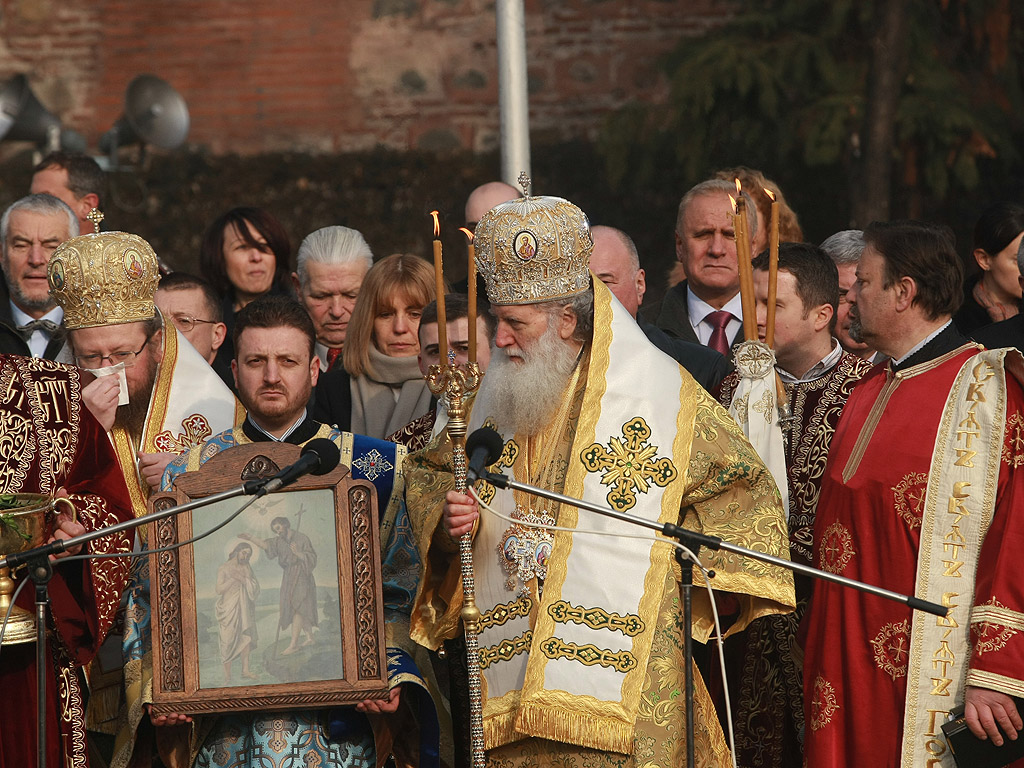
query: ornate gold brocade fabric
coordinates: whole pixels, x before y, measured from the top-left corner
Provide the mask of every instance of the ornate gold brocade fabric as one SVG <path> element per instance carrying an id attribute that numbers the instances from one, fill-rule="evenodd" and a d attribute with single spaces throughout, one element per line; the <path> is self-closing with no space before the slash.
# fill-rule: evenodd
<path id="1" fill-rule="evenodd" d="M 696 405 L 684 498 L 684 524 L 692 529 L 783 558 L 788 556 L 787 537 L 774 481 L 734 422 L 702 389 L 692 387 Z M 683 624 L 677 565 L 662 587 L 656 634 L 645 676 L 630 756 L 537 739 L 523 739 L 488 751 L 488 765 L 503 768 L 649 766 L 678 766 L 685 762 L 685 709 L 683 703 Z M 412 639 L 432 648 L 458 634 L 462 593 L 455 545 L 439 527 L 445 494 L 453 487 L 447 436 L 444 432 L 423 451 L 409 456 L 406 464 L 405 495 L 411 525 L 425 565 L 411 622 Z M 742 609 L 729 633 L 739 630 L 756 617 L 790 611 L 794 604 L 792 580 L 786 570 L 733 554 L 701 552 L 704 564 L 715 571 L 714 588 L 733 593 Z M 728 750 L 712 704 L 698 674 L 696 712 L 698 766 L 729 765 Z M 714 627 L 707 594 L 699 588 L 694 591 L 694 637 L 705 641 Z M 563 450 L 567 453 L 573 435 L 564 436 Z"/>

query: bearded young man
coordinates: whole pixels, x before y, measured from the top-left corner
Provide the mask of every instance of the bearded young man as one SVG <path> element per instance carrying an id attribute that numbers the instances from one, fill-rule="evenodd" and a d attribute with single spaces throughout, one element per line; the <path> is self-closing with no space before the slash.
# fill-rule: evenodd
<path id="1" fill-rule="evenodd" d="M 479 513 L 472 497 L 453 491 L 443 432 L 439 441 L 407 462 L 404 505 L 398 508 L 393 541 L 408 540 L 424 568 L 410 620 L 412 639 L 431 649 L 458 635 L 461 604 L 455 538 L 473 530 L 477 604 L 482 611 L 481 656 L 484 743 L 489 766 L 521 768 L 565 763 L 602 767 L 625 764 L 682 765 L 685 753 L 680 586 L 670 546 L 637 536 L 638 528 L 590 513 L 478 483 L 481 498 L 515 523 Z M 523 481 L 655 520 L 681 523 L 785 558 L 785 528 L 778 494 L 771 477 L 733 421 L 679 365 L 651 345 L 626 310 L 587 269 L 593 243 L 585 214 L 560 198 L 528 197 L 500 205 L 484 215 L 476 229 L 477 260 L 497 322 L 494 353 L 470 416 L 469 431 L 488 424 L 501 432 L 505 450 L 494 468 Z M 722 553 L 703 553 L 702 564 L 715 570 L 714 586 L 735 596 L 740 611 L 730 631 L 741 629 L 758 616 L 793 610 L 793 583 L 787 572 Z M 713 708 L 698 675 L 695 748 L 699 765 L 728 765 L 728 751 Z M 712 626 L 706 597 L 698 590 L 693 636 L 706 641 Z M 522 526 L 523 519 L 609 533 L 610 537 L 543 531 Z M 601 662 L 592 666 L 586 648 L 600 649 Z M 576 622 L 580 611 L 600 621 Z"/>
<path id="2" fill-rule="evenodd" d="M 298 753 L 306 763 L 328 768 L 366 768 L 393 751 L 399 768 L 438 766 L 437 717 L 423 674 L 410 657 L 389 642 L 388 657 L 391 698 L 386 701 L 365 701 L 352 709 L 237 712 L 201 722 L 185 736 L 190 764 L 208 767 L 262 766 L 267 759 L 280 766 Z M 182 473 L 196 470 L 212 457 L 235 446 L 256 442 L 284 442 L 300 446 L 320 437 L 336 441 L 355 478 L 374 482 L 381 505 L 386 503 L 406 449 L 392 443 L 336 430 L 311 418 L 305 409 L 322 368 L 315 351 L 316 334 L 311 318 L 297 301 L 283 297 L 263 297 L 248 303 L 236 316 L 233 333 L 236 358 L 232 363 L 238 394 L 248 412 L 242 425 L 214 436 L 168 466 L 163 484 L 167 490 Z M 270 521 L 281 542 L 248 536 L 242 537 L 278 558 L 283 570 L 280 629 L 292 628 L 291 643 L 281 654 L 301 655 L 310 638 L 311 627 L 317 623 L 315 588 L 310 572 L 313 547 L 305 535 L 291 530 L 286 518 Z M 173 726 L 190 720 L 183 715 L 153 717 L 155 726 Z M 273 725 L 284 718 L 291 725 L 283 734 Z M 396 590 L 385 580 L 385 596 Z M 414 579 L 415 575 L 399 574 L 395 578 Z M 300 626 L 307 642 L 300 642 Z M 289 573 L 294 568 L 306 573 Z"/>

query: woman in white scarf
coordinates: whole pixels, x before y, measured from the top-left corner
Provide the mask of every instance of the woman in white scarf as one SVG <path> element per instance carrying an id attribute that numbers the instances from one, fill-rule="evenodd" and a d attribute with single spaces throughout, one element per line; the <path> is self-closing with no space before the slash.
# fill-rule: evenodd
<path id="1" fill-rule="evenodd" d="M 428 411 L 431 404 L 431 396 L 416 361 L 419 350 L 418 329 L 422 307 L 436 298 L 433 270 L 429 263 L 415 255 L 394 254 L 375 263 L 364 279 L 348 328 L 343 353 L 344 367 L 350 377 L 351 411 L 348 430 L 382 439 Z"/>

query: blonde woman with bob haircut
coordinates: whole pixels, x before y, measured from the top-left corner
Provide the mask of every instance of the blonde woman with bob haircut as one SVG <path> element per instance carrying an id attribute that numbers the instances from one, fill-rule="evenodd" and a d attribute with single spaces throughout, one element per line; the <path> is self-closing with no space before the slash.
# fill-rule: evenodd
<path id="1" fill-rule="evenodd" d="M 434 268 L 426 261 L 412 254 L 394 254 L 377 261 L 366 274 L 349 323 L 343 353 L 344 370 L 333 370 L 323 375 L 317 389 L 314 418 L 346 430 L 382 439 L 428 411 L 431 405 L 431 395 L 419 370 L 417 356 L 419 352 L 418 329 L 422 308 L 435 298 Z"/>

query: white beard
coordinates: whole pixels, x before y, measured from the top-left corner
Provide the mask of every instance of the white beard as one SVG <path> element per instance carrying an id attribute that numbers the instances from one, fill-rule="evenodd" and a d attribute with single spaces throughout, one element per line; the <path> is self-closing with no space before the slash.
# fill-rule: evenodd
<path id="1" fill-rule="evenodd" d="M 577 360 L 578 352 L 572 345 L 559 337 L 557 329 L 550 322 L 547 331 L 527 350 L 514 347 L 494 350 L 483 383 L 479 400 L 500 430 L 507 433 L 531 435 L 539 434 L 547 427 L 566 394 L 566 387 Z"/>

